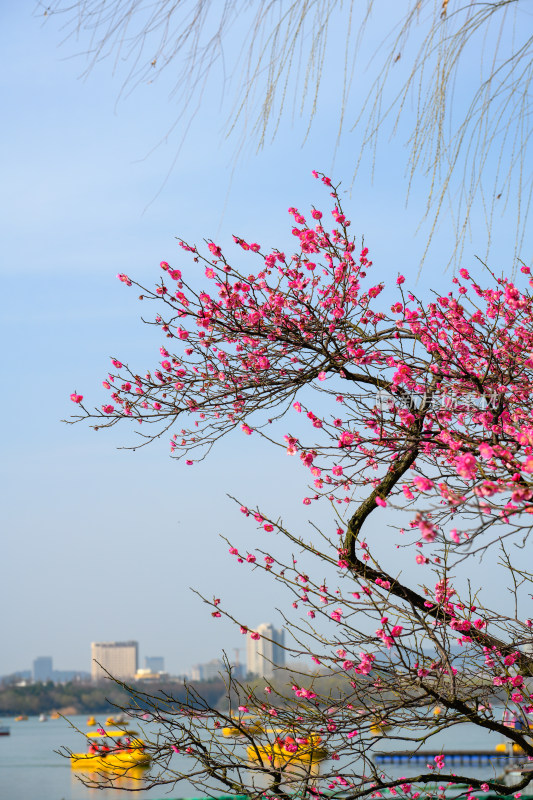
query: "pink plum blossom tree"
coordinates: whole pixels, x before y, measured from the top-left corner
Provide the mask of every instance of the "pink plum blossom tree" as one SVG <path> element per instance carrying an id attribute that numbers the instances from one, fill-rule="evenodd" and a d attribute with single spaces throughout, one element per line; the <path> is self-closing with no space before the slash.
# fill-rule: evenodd
<path id="1" fill-rule="evenodd" d="M 156 364 L 144 373 L 115 357 L 104 383 L 110 400 L 92 410 L 77 391 L 70 395 L 78 410 L 72 421 L 88 421 L 97 429 L 132 421 L 143 445 L 168 436 L 171 455 L 191 467 L 233 432 L 266 440 L 310 474 L 308 495 L 298 499 L 309 516 L 320 503 L 331 507 L 331 530 L 314 525 L 306 538 L 286 527 L 273 510 L 241 505 L 240 510 L 258 530 L 258 551 L 242 552 L 229 540 L 229 557 L 282 583 L 291 597 L 284 621 L 289 636 L 286 652 L 307 667 L 278 670 L 276 679 L 240 683 L 228 669 L 228 711 L 213 709 L 191 690 L 188 703 L 152 697 L 133 688 L 132 717 L 148 713 L 161 727 L 151 743 L 153 784 L 189 781 L 212 792 L 283 797 L 298 791 L 307 796 L 340 792 L 351 798 L 383 796 L 384 791 L 410 799 L 435 795 L 434 782 L 464 797 L 477 790 L 511 794 L 526 786 L 527 776 L 506 787 L 493 770 L 454 770 L 440 751 L 421 768 L 384 771 L 372 756 L 384 736 L 408 752 L 430 748 L 434 736 L 466 722 L 509 741 L 527 759 L 533 758 L 533 745 L 528 733 L 533 711 L 531 644 L 531 575 L 522 555 L 531 527 L 533 488 L 533 294 L 483 269 L 484 283 L 462 268 L 447 293 L 422 301 L 406 288 L 401 274 L 391 292 L 375 277 L 368 249 L 356 243 L 336 188 L 326 176 L 313 173 L 331 192 L 333 226 L 315 207 L 306 215 L 290 207 L 296 249 L 292 256 L 237 237 L 231 257 L 211 240 L 205 252 L 182 241 L 178 264 L 161 261 L 161 276 L 152 290 L 123 274 L 117 276 L 129 287 L 138 286 L 143 301 L 157 304 L 153 323 L 164 334 Z M 478 560 L 499 548 L 502 585 L 512 596 L 506 612 L 500 596 L 483 590 L 483 569 Z M 228 616 L 246 637 L 259 638 L 242 612 L 233 612 L 216 598 L 208 601 L 214 617 Z M 285 561 L 276 552 L 276 534 L 286 538 L 304 558 Z M 192 263 L 197 273 L 187 281 L 182 263 Z M 533 286 L 528 267 L 522 267 L 522 282 Z M 502 709 L 522 725 L 509 728 Z M 221 736 L 224 727 L 236 736 Z"/>

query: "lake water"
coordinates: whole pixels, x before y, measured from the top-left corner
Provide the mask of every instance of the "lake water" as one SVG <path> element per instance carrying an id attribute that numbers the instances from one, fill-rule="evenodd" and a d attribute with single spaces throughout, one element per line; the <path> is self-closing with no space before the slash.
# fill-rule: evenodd
<path id="1" fill-rule="evenodd" d="M 167 786 L 132 793 L 127 791 L 133 784 L 127 784 L 121 789 L 91 789 L 84 786 L 71 769 L 68 759 L 53 752 L 63 746 L 75 751 L 85 751 L 85 740 L 63 718 L 40 723 L 37 717 L 30 717 L 27 721 L 15 722 L 11 719 L 0 719 L 0 724 L 7 724 L 11 730 L 11 736 L 0 737 L 0 800 L 104 800 L 134 798 L 141 800 L 172 800 L 178 798 L 199 796 L 200 792 L 192 786 L 182 783 L 172 789 Z M 465 749 L 480 749 L 487 747 L 492 751 L 501 737 L 488 734 L 474 726 L 464 725 L 445 731 L 427 747 L 451 747 Z M 392 775 L 411 775 L 419 774 L 421 766 L 395 765 L 382 768 Z M 378 744 L 378 750 L 399 749 L 406 747 L 400 742 L 390 743 L 385 739 Z M 80 731 L 86 731 L 86 715 L 70 717 L 72 722 Z M 475 769 L 475 775 L 485 778 L 494 777 L 495 772 L 489 767 Z M 465 769 L 472 775 L 474 770 L 470 767 Z M 176 756 L 177 761 L 181 760 L 181 756 Z"/>
<path id="2" fill-rule="evenodd" d="M 132 793 L 124 790 L 110 789 L 89 789 L 80 782 L 67 759 L 54 752 L 63 746 L 75 752 L 82 752 L 86 750 L 84 738 L 71 727 L 65 719 L 51 720 L 40 723 L 37 717 L 30 717 L 27 721 L 17 722 L 7 718 L 0 719 L 0 725 L 9 725 L 11 732 L 10 736 L 0 736 L 0 800 L 90 800 L 102 800 L 134 798 L 156 800 L 187 796 L 198 796 L 198 791 L 191 786 L 182 784 L 174 791 L 169 792 L 166 786 Z M 86 723 L 87 715 L 70 717 L 71 722 L 81 731 L 87 731 Z"/>

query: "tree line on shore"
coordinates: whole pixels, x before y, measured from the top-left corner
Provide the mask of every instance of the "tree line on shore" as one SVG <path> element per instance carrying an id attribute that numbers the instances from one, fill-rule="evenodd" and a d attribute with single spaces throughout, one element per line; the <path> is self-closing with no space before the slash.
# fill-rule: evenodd
<path id="1" fill-rule="evenodd" d="M 20 686 L 8 686 L 0 691 L 0 715 L 8 716 L 22 714 L 28 715 L 46 713 L 56 710 L 68 710 L 68 714 L 77 713 L 91 713 L 101 711 L 111 713 L 116 707 L 125 706 L 131 701 L 128 692 L 121 687 L 111 682 L 100 685 L 72 682 L 61 685 L 49 682 Z M 216 704 L 225 692 L 225 685 L 221 679 L 192 685 L 201 689 L 202 694 L 210 696 L 210 702 Z M 172 692 L 178 703 L 182 695 L 184 701 L 186 693 L 185 685 L 172 683 Z M 149 689 L 151 693 L 165 692 L 171 688 L 166 684 L 162 683 L 155 685 L 151 684 Z"/>
<path id="2" fill-rule="evenodd" d="M 56 710 L 68 714 L 105 712 L 109 714 L 117 710 L 122 711 L 132 704 L 132 695 L 126 687 L 112 681 L 98 684 L 75 682 L 56 684 L 50 681 L 23 686 L 9 685 L 0 690 L 0 715 L 7 716 L 22 714 L 33 715 L 52 712 Z M 196 693 L 211 705 L 218 707 L 222 711 L 226 711 L 235 699 L 231 685 L 229 695 L 226 682 L 220 678 L 207 681 L 184 683 L 173 682 L 149 683 L 140 681 L 135 684 L 139 691 L 136 695 L 137 704 L 144 691 L 149 698 L 161 699 L 160 707 L 168 706 L 167 698 L 172 697 L 172 705 L 194 705 L 194 697 Z M 320 685 L 321 693 L 330 702 L 335 702 L 346 688 L 347 679 L 344 673 L 328 675 L 316 673 L 305 675 L 299 672 L 299 682 L 307 687 Z M 282 696 L 288 678 L 283 674 L 278 680 L 271 680 L 272 684 Z M 247 682 L 252 689 L 259 685 L 261 678 Z M 359 676 L 364 683 L 368 682 L 367 676 Z"/>

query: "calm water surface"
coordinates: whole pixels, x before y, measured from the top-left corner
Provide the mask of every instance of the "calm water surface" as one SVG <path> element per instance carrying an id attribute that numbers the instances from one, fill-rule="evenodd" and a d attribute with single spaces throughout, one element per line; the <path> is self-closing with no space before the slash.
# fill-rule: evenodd
<path id="1" fill-rule="evenodd" d="M 162 787 L 132 793 L 124 789 L 89 789 L 80 782 L 70 767 L 69 760 L 53 752 L 63 746 L 79 752 L 85 750 L 85 739 L 63 719 L 39 723 L 38 717 L 30 717 L 27 721 L 17 722 L 6 718 L 0 719 L 0 724 L 7 724 L 11 730 L 11 736 L 0 738 L 0 800 L 90 800 L 119 800 L 129 798 L 143 800 L 168 800 L 185 797 L 196 797 L 201 793 L 192 786 L 182 783 L 174 788 Z M 487 734 L 473 726 L 465 725 L 444 732 L 427 747 L 451 746 L 455 748 L 480 749 L 487 747 L 492 750 L 501 737 Z M 384 767 L 389 774 L 400 773 L 407 776 L 419 773 L 420 767 L 403 765 L 399 767 Z M 402 749 L 402 743 L 391 743 L 384 739 L 376 746 L 379 750 Z M 71 717 L 72 723 L 82 731 L 86 730 L 86 715 Z M 494 773 L 490 768 L 486 767 L 474 771 L 485 778 L 493 777 Z M 176 756 L 176 767 L 179 767 L 180 756 Z M 475 772 L 469 767 L 470 775 Z"/>
<path id="2" fill-rule="evenodd" d="M 123 789 L 88 789 L 78 780 L 75 772 L 71 770 L 69 760 L 53 752 L 63 746 L 75 752 L 85 752 L 85 739 L 70 726 L 66 720 L 62 719 L 40 723 L 37 717 L 29 717 L 28 721 L 14 722 L 12 718 L 0 718 L 0 725 L 9 725 L 12 735 L 0 737 L 0 800 L 98 800 L 119 800 L 123 799 L 155 800 L 199 796 L 193 786 L 181 784 L 173 790 L 163 787 L 132 793 Z M 73 724 L 81 731 L 87 731 L 86 723 L 87 715 L 70 717 Z"/>

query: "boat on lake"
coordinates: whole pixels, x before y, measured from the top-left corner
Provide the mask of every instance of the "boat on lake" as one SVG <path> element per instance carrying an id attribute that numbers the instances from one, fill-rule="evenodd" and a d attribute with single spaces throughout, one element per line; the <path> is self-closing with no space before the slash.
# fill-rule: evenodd
<path id="1" fill-rule="evenodd" d="M 39 716 L 38 721 L 40 722 L 44 722 L 48 721 L 48 718 L 46 714 L 42 713 Z"/>
<path id="2" fill-rule="evenodd" d="M 123 715 L 117 716 L 119 717 L 108 716 L 106 720 L 106 726 L 110 726 L 125 725 L 127 722 Z"/>
<path id="3" fill-rule="evenodd" d="M 99 730 L 95 732 L 91 731 L 87 732 L 88 749 L 87 753 L 70 753 L 71 768 L 77 771 L 102 772 L 110 772 L 117 775 L 125 776 L 130 775 L 132 769 L 147 768 L 151 761 L 151 756 L 145 752 L 145 746 L 143 741 L 137 737 L 136 731 L 129 729 L 116 729 L 104 731 Z"/>
<path id="4" fill-rule="evenodd" d="M 375 737 L 379 737 L 383 735 L 392 730 L 392 726 L 385 720 L 376 719 L 371 722 L 370 731 L 371 735 Z"/>
<path id="5" fill-rule="evenodd" d="M 10 735 L 10 728 L 7 726 L 0 726 L 0 736 L 6 736 Z"/>
<path id="6" fill-rule="evenodd" d="M 19 715 L 14 718 L 14 721 L 20 722 L 21 721 L 27 721 L 29 716 L 21 714 L 23 715 Z"/>
<path id="7" fill-rule="evenodd" d="M 247 754 L 250 761 L 266 761 L 275 765 L 291 763 L 303 763 L 308 764 L 321 762 L 329 756 L 326 747 L 320 746 L 321 738 L 316 733 L 306 738 L 295 738 L 289 735 L 283 737 L 277 736 L 275 741 L 264 745 L 256 744 L 247 747 Z"/>
<path id="8" fill-rule="evenodd" d="M 87 720 L 86 724 L 87 724 L 88 727 L 91 727 L 96 725 L 96 721 L 94 716 L 90 716 Z"/>
<path id="9" fill-rule="evenodd" d="M 243 736 L 249 733 L 252 734 L 264 732 L 264 727 L 252 714 L 245 714 L 239 717 L 235 716 L 236 725 L 229 725 L 222 728 L 222 734 L 226 737 L 236 737 Z"/>

